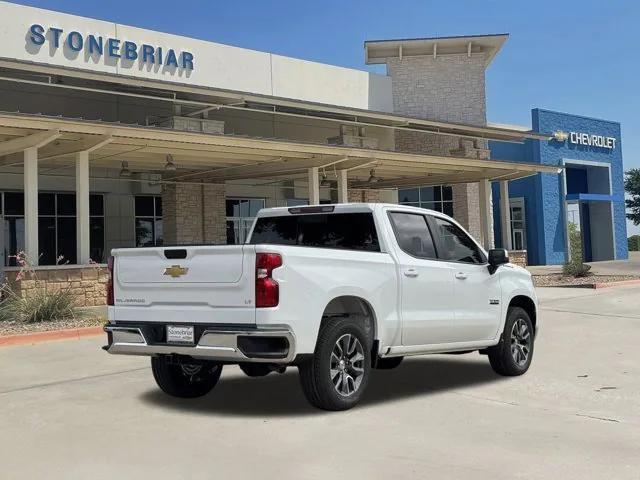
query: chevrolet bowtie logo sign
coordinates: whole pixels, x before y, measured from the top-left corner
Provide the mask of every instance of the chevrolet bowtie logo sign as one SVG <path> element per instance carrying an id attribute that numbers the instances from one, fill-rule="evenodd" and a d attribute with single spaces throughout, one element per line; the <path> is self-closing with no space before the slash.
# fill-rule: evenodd
<path id="1" fill-rule="evenodd" d="M 165 268 L 164 273 L 165 276 L 170 276 L 173 278 L 177 278 L 179 277 L 187 274 L 189 269 L 184 267 L 182 267 L 179 265 L 173 265 Z"/>
<path id="2" fill-rule="evenodd" d="M 553 133 L 553 137 L 556 141 L 560 142 L 564 142 L 565 141 L 569 138 L 569 134 L 563 131 L 559 130 Z"/>

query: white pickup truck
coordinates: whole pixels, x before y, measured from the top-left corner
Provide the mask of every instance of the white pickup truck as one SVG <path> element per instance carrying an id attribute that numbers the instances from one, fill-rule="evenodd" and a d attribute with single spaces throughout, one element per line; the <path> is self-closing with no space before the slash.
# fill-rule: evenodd
<path id="1" fill-rule="evenodd" d="M 224 246 L 174 246 L 114 250 L 110 265 L 111 278 L 108 291 L 108 344 L 104 347 L 110 354 L 149 355 L 156 383 L 167 394 L 180 397 L 196 397 L 208 393 L 218 382 L 224 364 L 237 364 L 248 376 L 260 376 L 297 365 L 303 390 L 310 403 L 322 409 L 341 410 L 354 406 L 363 395 L 373 369 L 398 367 L 404 356 L 437 353 L 463 353 L 476 351 L 488 355 L 492 368 L 500 375 L 520 375 L 527 371 L 532 359 L 535 336 L 540 325 L 536 297 L 530 274 L 524 269 L 508 263 L 507 251 L 498 249 L 487 252 L 453 219 L 434 211 L 391 204 L 343 204 L 305 207 L 264 209 L 259 212 L 246 245 Z"/>

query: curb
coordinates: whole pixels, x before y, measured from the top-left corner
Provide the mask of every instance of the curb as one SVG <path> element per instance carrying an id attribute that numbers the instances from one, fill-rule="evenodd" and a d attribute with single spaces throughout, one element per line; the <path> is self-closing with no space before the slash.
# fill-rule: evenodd
<path id="1" fill-rule="evenodd" d="M 614 282 L 604 283 L 594 283 L 591 288 L 597 289 L 608 288 L 612 288 L 620 286 L 635 285 L 640 284 L 640 279 L 635 279 L 633 280 L 626 280 Z"/>
<path id="2" fill-rule="evenodd" d="M 640 279 L 633 279 L 631 280 L 625 280 L 613 282 L 592 283 L 573 285 L 570 284 L 566 285 L 559 285 L 545 286 L 542 288 L 571 288 L 594 289 L 603 289 L 610 288 L 621 287 L 640 284 Z"/>
<path id="3" fill-rule="evenodd" d="M 96 336 L 103 333 L 103 326 L 97 326 L 93 327 L 88 327 L 67 329 L 35 332 L 30 333 L 0 336 L 0 347 L 17 345 L 34 344 L 57 340 L 70 339 L 78 339 L 90 336 Z"/>

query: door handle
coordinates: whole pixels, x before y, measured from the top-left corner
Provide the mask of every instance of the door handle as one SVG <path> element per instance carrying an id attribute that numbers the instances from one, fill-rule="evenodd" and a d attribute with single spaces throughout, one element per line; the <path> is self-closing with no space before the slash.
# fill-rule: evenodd
<path id="1" fill-rule="evenodd" d="M 417 277 L 419 274 L 417 270 L 412 268 L 404 271 L 404 275 L 408 277 Z"/>
<path id="2" fill-rule="evenodd" d="M 459 273 L 455 274 L 455 278 L 460 279 L 462 280 L 467 279 L 467 274 L 462 272 L 457 272 Z"/>

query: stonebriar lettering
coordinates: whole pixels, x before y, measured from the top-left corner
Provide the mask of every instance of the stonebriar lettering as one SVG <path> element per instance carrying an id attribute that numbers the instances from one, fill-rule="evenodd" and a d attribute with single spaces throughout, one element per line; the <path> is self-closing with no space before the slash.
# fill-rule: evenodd
<path id="1" fill-rule="evenodd" d="M 616 137 L 607 137 L 603 136 L 577 132 L 570 132 L 569 141 L 574 144 L 578 144 L 588 146 L 593 146 L 602 148 L 613 149 L 615 148 L 616 141 Z"/>
<path id="2" fill-rule="evenodd" d="M 42 25 L 32 24 L 29 30 L 29 40 L 36 45 L 43 45 L 48 42 L 55 48 L 66 47 L 75 52 L 88 51 L 89 54 L 133 61 L 139 60 L 143 63 L 162 65 L 189 70 L 194 70 L 194 57 L 192 53 L 185 51 L 176 51 L 170 48 L 166 49 L 162 47 L 145 44 L 138 44 L 130 40 L 122 41 L 116 38 L 107 38 L 91 34 L 84 35 L 77 31 L 65 32 L 61 28 L 51 27 L 45 29 Z"/>

